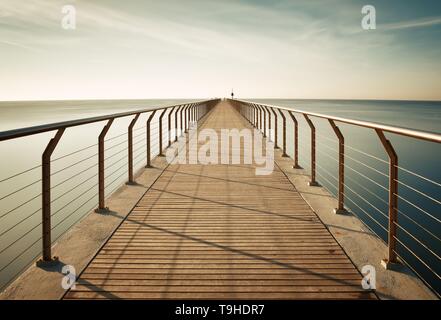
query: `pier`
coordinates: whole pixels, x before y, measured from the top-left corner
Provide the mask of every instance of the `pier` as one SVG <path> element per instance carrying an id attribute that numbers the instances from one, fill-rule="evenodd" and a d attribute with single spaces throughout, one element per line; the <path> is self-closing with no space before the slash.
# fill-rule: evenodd
<path id="1" fill-rule="evenodd" d="M 324 117 L 318 114 L 303 114 L 311 130 L 311 167 L 308 173 L 300 167 L 298 157 L 298 129 L 294 111 L 237 100 L 211 100 L 202 102 L 62 123 L 20 131 L 7 132 L 0 136 L 0 141 L 48 131 L 56 131 L 43 156 L 43 216 L 42 257 L 32 268 L 40 279 L 60 279 L 59 259 L 65 264 L 70 264 L 69 252 L 63 250 L 62 239 L 54 249 L 66 253 L 54 259 L 51 236 L 50 157 L 66 128 L 101 121 L 107 121 L 98 139 L 99 151 L 98 208 L 79 224 L 93 234 L 93 225 L 106 217 L 115 221 L 102 241 L 94 242 L 96 249 L 89 249 L 84 255 L 75 287 L 61 291 L 59 283 L 48 285 L 46 293 L 52 285 L 59 298 L 68 299 L 378 299 L 376 290 L 362 288 L 362 280 L 366 275 L 361 272 L 366 256 L 374 257 L 377 264 L 379 287 L 388 298 L 404 298 L 408 297 L 431 298 L 437 297 L 397 258 L 396 241 L 397 189 L 396 162 L 393 147 L 383 133 L 391 132 L 439 143 L 440 135 L 408 131 L 356 121 L 350 124 L 369 127 L 376 131 L 391 160 L 389 220 L 390 241 L 385 245 L 364 228 L 358 219 L 350 215 L 345 206 L 344 183 L 344 139 L 338 127 L 338 122 L 351 123 L 345 118 L 326 117 L 340 142 L 338 196 L 334 198 L 321 188 L 315 170 L 315 128 L 311 117 Z M 274 167 L 268 174 L 256 175 L 256 169 L 261 166 L 254 163 L 202 164 L 166 163 L 167 150 L 191 149 L 178 141 L 178 132 L 192 134 L 191 123 L 198 123 L 197 130 L 212 129 L 220 138 L 222 129 L 249 129 L 269 140 L 272 122 L 275 135 Z M 115 118 L 134 116 L 129 127 L 127 185 L 109 199 L 105 194 L 104 138 Z M 141 113 L 148 113 L 146 168 L 137 173 L 133 172 L 133 126 Z M 1 298 L 28 297 L 23 281 L 33 279 L 30 271 L 16 280 Z M 159 117 L 159 156 L 151 157 L 150 147 L 151 143 L 150 126 L 155 114 Z M 286 123 L 289 119 L 295 122 L 295 154 L 292 160 L 286 153 Z M 69 245 L 78 253 L 86 242 L 71 234 Z M 240 142 L 241 161 L 248 146 Z M 175 126 L 174 134 L 164 134 L 163 126 L 169 130 Z M 402 272 L 392 272 L 393 265 L 399 265 Z M 401 292 L 403 287 L 413 289 L 408 294 Z M 282 132 L 277 132 L 278 122 L 282 123 Z M 393 282 L 396 287 L 384 289 Z M 151 177 L 149 183 L 145 183 L 146 176 Z M 119 203 L 117 207 L 111 205 L 112 201 Z M 218 159 L 223 151 L 218 149 Z"/>
<path id="2" fill-rule="evenodd" d="M 331 298 L 352 299 L 373 299 L 375 295 L 362 289 L 360 283 L 362 277 L 330 233 L 280 169 L 276 167 L 270 175 L 256 175 L 254 165 L 185 165 L 173 164 L 168 166 L 94 258 L 81 275 L 75 290 L 71 290 L 65 295 L 66 299 L 87 298 L 186 299 L 321 299 Z M 223 102 L 217 105 L 200 128 L 242 128 L 250 126 L 229 103 Z"/>

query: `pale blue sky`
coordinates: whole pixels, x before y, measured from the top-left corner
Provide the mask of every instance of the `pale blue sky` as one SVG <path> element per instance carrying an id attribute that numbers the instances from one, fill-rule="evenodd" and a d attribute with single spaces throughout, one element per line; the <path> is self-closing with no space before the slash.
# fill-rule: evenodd
<path id="1" fill-rule="evenodd" d="M 307 0 L 257 1 L 220 0 L 106 1 L 52 1 L 48 0 L 30 1 L 0 0 L 0 100 L 63 99 L 186 98 L 226 96 L 233 86 L 239 97 L 268 98 L 405 99 L 424 100 L 441 100 L 441 1 L 408 1 L 400 0 L 378 1 Z M 375 5 L 377 13 L 377 30 L 362 30 L 360 23 L 362 18 L 361 9 L 365 4 Z M 62 5 L 73 4 L 77 11 L 77 30 L 61 29 Z"/>

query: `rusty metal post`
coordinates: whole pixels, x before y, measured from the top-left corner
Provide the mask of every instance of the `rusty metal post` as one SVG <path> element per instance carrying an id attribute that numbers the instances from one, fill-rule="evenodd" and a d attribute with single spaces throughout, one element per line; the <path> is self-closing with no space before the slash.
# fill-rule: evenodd
<path id="1" fill-rule="evenodd" d="M 279 148 L 278 145 L 278 127 L 277 114 L 275 110 L 273 109 L 275 108 L 271 108 L 272 113 L 273 112 L 275 120 L 275 129 L 274 127 L 275 135 L 275 139 L 274 143 L 275 143 L 274 147 L 277 149 Z"/>
<path id="2" fill-rule="evenodd" d="M 193 124 L 195 119 L 194 116 L 194 112 L 196 105 L 197 104 L 195 104 L 191 106 L 189 112 L 189 122 L 188 129 L 190 129 L 192 124 Z"/>
<path id="3" fill-rule="evenodd" d="M 162 154 L 163 148 L 163 122 L 162 120 L 164 116 L 167 111 L 167 108 L 164 108 L 162 113 L 160 114 L 159 121 L 159 152 L 158 156 L 163 156 L 163 152 Z"/>
<path id="4" fill-rule="evenodd" d="M 255 104 L 251 104 L 253 107 L 255 113 L 254 118 L 254 127 L 257 128 L 258 128 L 258 117 L 259 113 L 258 109 Z"/>
<path id="5" fill-rule="evenodd" d="M 134 180 L 133 169 L 133 128 L 138 119 L 140 115 L 138 112 L 132 120 L 128 128 L 128 181 L 125 183 L 128 185 L 134 185 L 136 184 Z"/>
<path id="6" fill-rule="evenodd" d="M 294 124 L 294 161 L 293 168 L 298 169 L 302 168 L 299 166 L 298 159 L 298 122 L 294 115 L 291 111 L 288 111 Z"/>
<path id="7" fill-rule="evenodd" d="M 271 133 L 270 135 L 271 127 L 271 113 L 267 107 L 265 105 L 264 107 L 265 116 L 266 118 L 266 113 L 267 111 L 268 113 L 268 141 L 271 141 Z M 266 130 L 266 120 L 265 122 L 265 132 Z M 266 134 L 263 136 L 266 137 Z M 265 111 L 266 109 L 266 112 Z"/>
<path id="8" fill-rule="evenodd" d="M 261 133 L 263 130 L 263 111 L 261 107 L 259 106 L 258 105 L 260 117 L 259 119 L 260 129 Z"/>
<path id="9" fill-rule="evenodd" d="M 265 139 L 266 135 L 266 126 L 267 128 L 266 123 L 267 123 L 266 118 L 266 110 L 262 105 L 263 111 L 263 136 Z"/>
<path id="10" fill-rule="evenodd" d="M 187 133 L 188 131 L 188 124 L 187 120 L 188 118 L 186 117 L 189 117 L 188 112 L 189 108 L 193 105 L 192 104 L 185 107 L 184 114 L 184 132 Z"/>
<path id="11" fill-rule="evenodd" d="M 146 128 L 146 136 L 147 134 L 146 140 L 147 146 L 146 151 L 147 159 L 147 163 L 145 167 L 146 168 L 151 168 L 151 122 L 157 110 L 154 110 L 150 115 L 147 121 Z"/>
<path id="12" fill-rule="evenodd" d="M 194 125 L 194 123 L 196 120 L 196 112 L 195 114 L 196 109 L 196 105 L 193 105 L 190 110 L 192 115 L 191 117 L 190 124 L 190 125 Z M 190 129 L 190 126 L 189 127 Z"/>
<path id="13" fill-rule="evenodd" d="M 186 129 L 185 131 L 187 134 L 190 128 L 190 124 L 191 118 L 190 120 L 191 115 L 191 111 L 193 106 L 195 105 L 193 104 L 189 106 L 186 112 L 186 119 L 185 123 L 186 125 Z"/>
<path id="14" fill-rule="evenodd" d="M 178 114 L 180 110 L 182 107 L 182 105 L 178 106 L 178 107 L 175 112 L 175 126 L 174 139 L 175 143 L 178 139 Z"/>
<path id="15" fill-rule="evenodd" d="M 105 205 L 105 161 L 104 156 L 105 158 L 104 141 L 105 137 L 111 126 L 114 120 L 113 118 L 109 119 L 107 123 L 102 130 L 99 136 L 98 143 L 99 150 L 98 155 L 98 171 L 99 203 L 98 207 L 94 212 L 101 213 L 105 213 L 109 211 L 109 209 Z"/>
<path id="16" fill-rule="evenodd" d="M 282 118 L 283 126 L 283 134 L 282 151 L 282 157 L 288 157 L 287 153 L 286 152 L 286 118 L 282 110 L 280 109 L 278 109 L 279 112 Z"/>
<path id="17" fill-rule="evenodd" d="M 260 106 L 256 105 L 256 106 L 259 110 L 259 130 L 262 131 L 262 116 L 263 118 L 262 113 L 262 108 L 261 110 Z"/>
<path id="18" fill-rule="evenodd" d="M 189 104 L 185 105 L 184 105 L 181 110 L 180 115 L 180 136 L 182 137 L 184 132 L 183 129 L 183 113 L 186 108 L 188 105 Z"/>
<path id="19" fill-rule="evenodd" d="M 170 147 L 172 142 L 171 131 L 171 120 L 173 113 L 174 109 L 175 111 L 176 106 L 174 106 L 170 111 L 169 115 L 168 116 L 168 139 L 169 137 L 168 142 L 168 147 Z"/>
<path id="20" fill-rule="evenodd" d="M 398 157 L 391 143 L 385 136 L 383 131 L 379 129 L 375 129 L 376 132 L 384 148 L 388 155 L 389 159 L 389 204 L 388 213 L 389 217 L 388 240 L 388 258 L 381 261 L 382 266 L 388 269 L 393 268 L 393 265 L 398 263 L 396 251 L 397 220 L 398 204 Z"/>
<path id="21" fill-rule="evenodd" d="M 307 184 L 310 186 L 318 186 L 318 184 L 316 180 L 316 142 L 315 131 L 315 127 L 313 123 L 307 114 L 303 114 L 311 130 L 311 181 Z"/>
<path id="22" fill-rule="evenodd" d="M 42 155 L 42 258 L 37 263 L 38 266 L 46 266 L 58 262 L 58 257 L 52 257 L 51 250 L 51 156 L 63 134 L 66 128 L 63 128 L 58 130 L 54 137 L 49 142 Z"/>
<path id="23" fill-rule="evenodd" d="M 189 107 L 188 114 L 188 129 L 190 129 L 190 123 L 191 123 L 193 119 L 193 115 L 194 103 L 193 105 Z"/>
<path id="24" fill-rule="evenodd" d="M 346 214 L 348 213 L 344 206 L 344 137 L 339 128 L 332 119 L 328 119 L 328 120 L 338 139 L 339 143 L 339 170 L 338 203 L 338 207 L 334 209 L 334 213 L 339 214 Z"/>

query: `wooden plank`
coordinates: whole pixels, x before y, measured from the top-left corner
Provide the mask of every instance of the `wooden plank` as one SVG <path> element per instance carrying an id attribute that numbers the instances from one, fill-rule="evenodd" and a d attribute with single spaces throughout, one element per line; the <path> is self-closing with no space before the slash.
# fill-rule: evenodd
<path id="1" fill-rule="evenodd" d="M 197 164 L 183 165 L 175 164 L 168 167 L 141 200 L 80 276 L 77 286 L 66 294 L 65 299 L 376 299 L 375 295 L 361 288 L 361 275 L 322 223 L 281 171 L 276 166 L 271 174 L 263 176 L 255 175 L 256 164 L 203 165 Z M 223 128 L 245 128 L 247 124 L 230 104 L 223 102 L 217 106 L 201 128 L 212 128 L 218 131 Z"/>

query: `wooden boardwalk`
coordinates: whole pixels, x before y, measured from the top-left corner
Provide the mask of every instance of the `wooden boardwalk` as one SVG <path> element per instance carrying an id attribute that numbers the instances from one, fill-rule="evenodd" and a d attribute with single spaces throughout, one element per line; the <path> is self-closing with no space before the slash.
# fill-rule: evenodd
<path id="1" fill-rule="evenodd" d="M 177 165 L 169 165 L 80 276 L 76 288 L 65 295 L 65 299 L 117 299 L 121 298 L 140 299 L 373 299 L 376 295 L 361 288 L 361 275 L 328 231 L 280 169 L 276 165 L 271 175 L 255 175 L 255 165 Z M 208 116 L 202 127 L 216 129 L 250 127 L 228 102 L 221 102 Z"/>

